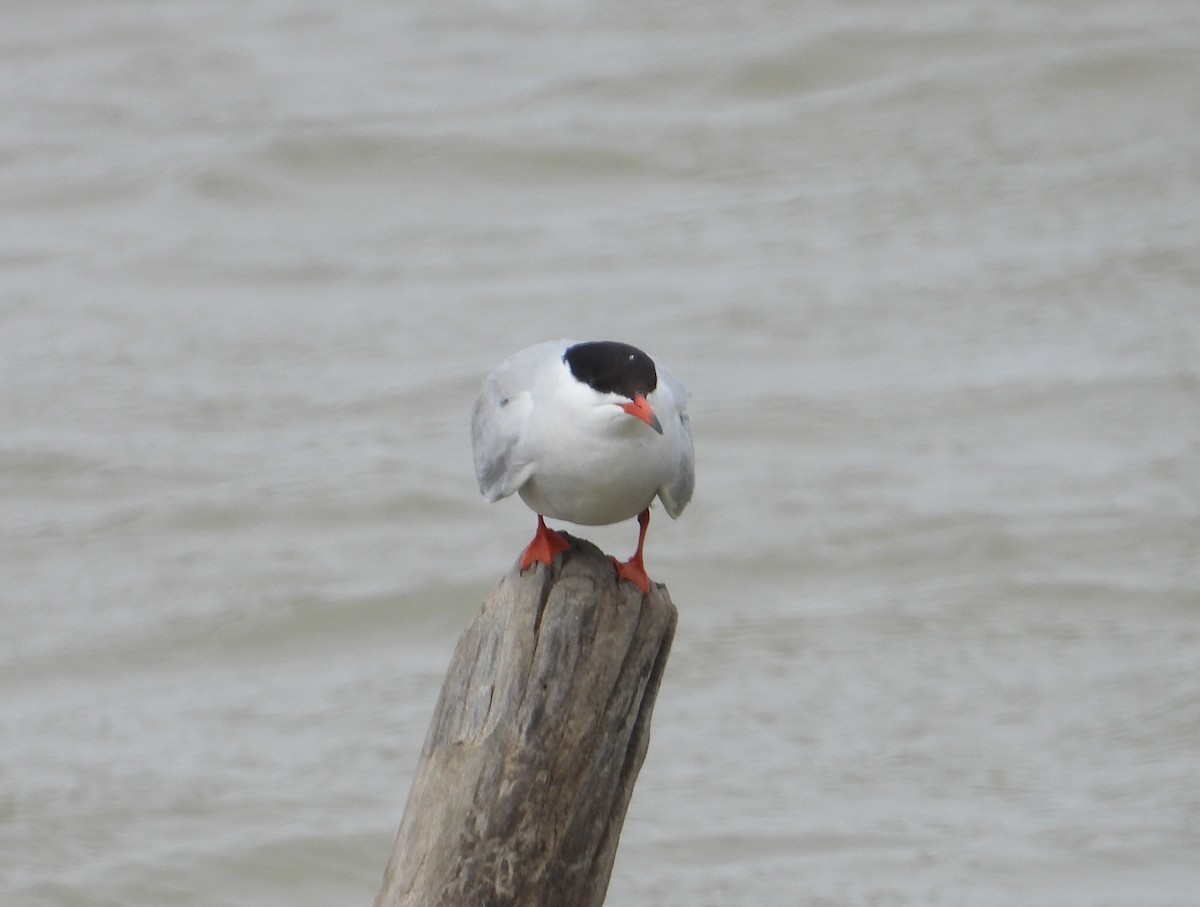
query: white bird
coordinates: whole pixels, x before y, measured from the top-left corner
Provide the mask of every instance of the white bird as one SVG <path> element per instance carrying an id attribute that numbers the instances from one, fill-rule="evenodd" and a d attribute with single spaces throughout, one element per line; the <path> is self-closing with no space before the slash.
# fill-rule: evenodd
<path id="1" fill-rule="evenodd" d="M 677 518 L 691 499 L 694 486 L 694 449 L 686 407 L 688 391 L 665 367 L 634 346 L 612 341 L 575 342 L 561 339 L 532 346 L 506 358 L 485 380 L 472 412 L 472 445 L 477 479 L 482 494 L 490 503 L 515 493 L 538 515 L 538 530 L 522 557 L 522 571 L 537 563 L 552 565 L 555 556 L 571 546 L 560 534 L 546 528 L 545 517 L 586 525 L 606 525 L 637 517 L 640 527 L 636 552 L 628 562 L 616 562 L 618 575 L 648 593 L 650 581 L 642 560 L 651 502 L 657 495 L 672 518 Z"/>

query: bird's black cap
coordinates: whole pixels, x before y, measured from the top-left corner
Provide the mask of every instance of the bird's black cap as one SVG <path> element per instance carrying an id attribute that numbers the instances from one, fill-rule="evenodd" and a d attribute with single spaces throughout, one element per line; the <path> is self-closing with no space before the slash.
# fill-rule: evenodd
<path id="1" fill-rule="evenodd" d="M 573 345 L 564 352 L 563 359 L 576 379 L 587 384 L 599 393 L 615 393 L 633 399 L 639 395 L 647 395 L 657 388 L 657 374 L 653 361 L 646 353 L 631 345 L 614 341 L 591 341 Z"/>

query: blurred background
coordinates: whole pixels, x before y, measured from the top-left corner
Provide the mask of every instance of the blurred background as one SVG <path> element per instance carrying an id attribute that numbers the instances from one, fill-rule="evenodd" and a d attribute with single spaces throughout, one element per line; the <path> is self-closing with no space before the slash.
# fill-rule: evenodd
<path id="1" fill-rule="evenodd" d="M 477 493 L 469 452 L 468 411 L 483 376 L 511 351 L 549 337 L 626 339 L 668 362 L 691 389 L 699 474 L 696 498 L 677 524 L 656 511 L 646 561 L 680 608 L 680 626 L 610 888 L 609 905 L 1195 905 L 1200 880 L 1200 12 L 1192 0 L 1053 2 L 468 2 L 125 0 L 103 4 L 9 0 L 0 17 L 0 898 L 7 907 L 370 904 L 378 889 L 437 692 L 457 636 L 532 535 L 534 516 L 516 499 L 488 506 Z M 637 537 L 633 523 L 582 533 L 625 558 Z"/>

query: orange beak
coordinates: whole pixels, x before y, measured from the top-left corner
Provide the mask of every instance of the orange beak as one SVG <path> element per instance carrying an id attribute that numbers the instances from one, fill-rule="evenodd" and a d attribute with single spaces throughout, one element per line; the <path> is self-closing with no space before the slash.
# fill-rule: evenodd
<path id="1" fill-rule="evenodd" d="M 663 430 L 660 422 L 644 395 L 636 395 L 632 402 L 620 404 L 621 408 L 626 412 L 644 422 L 661 435 Z"/>

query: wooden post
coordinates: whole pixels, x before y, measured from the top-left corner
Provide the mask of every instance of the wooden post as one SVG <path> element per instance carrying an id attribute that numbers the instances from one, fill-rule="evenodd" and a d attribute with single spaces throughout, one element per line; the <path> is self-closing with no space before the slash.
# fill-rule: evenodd
<path id="1" fill-rule="evenodd" d="M 573 545 L 552 571 L 538 566 L 522 575 L 517 566 L 499 582 L 458 642 L 428 733 L 376 907 L 600 907 L 605 896 L 626 809 L 647 748 L 652 708 L 673 638 L 677 613 L 664 587 L 655 585 L 645 597 L 629 582 L 618 583 L 611 560 L 590 543 L 569 537 Z"/>

